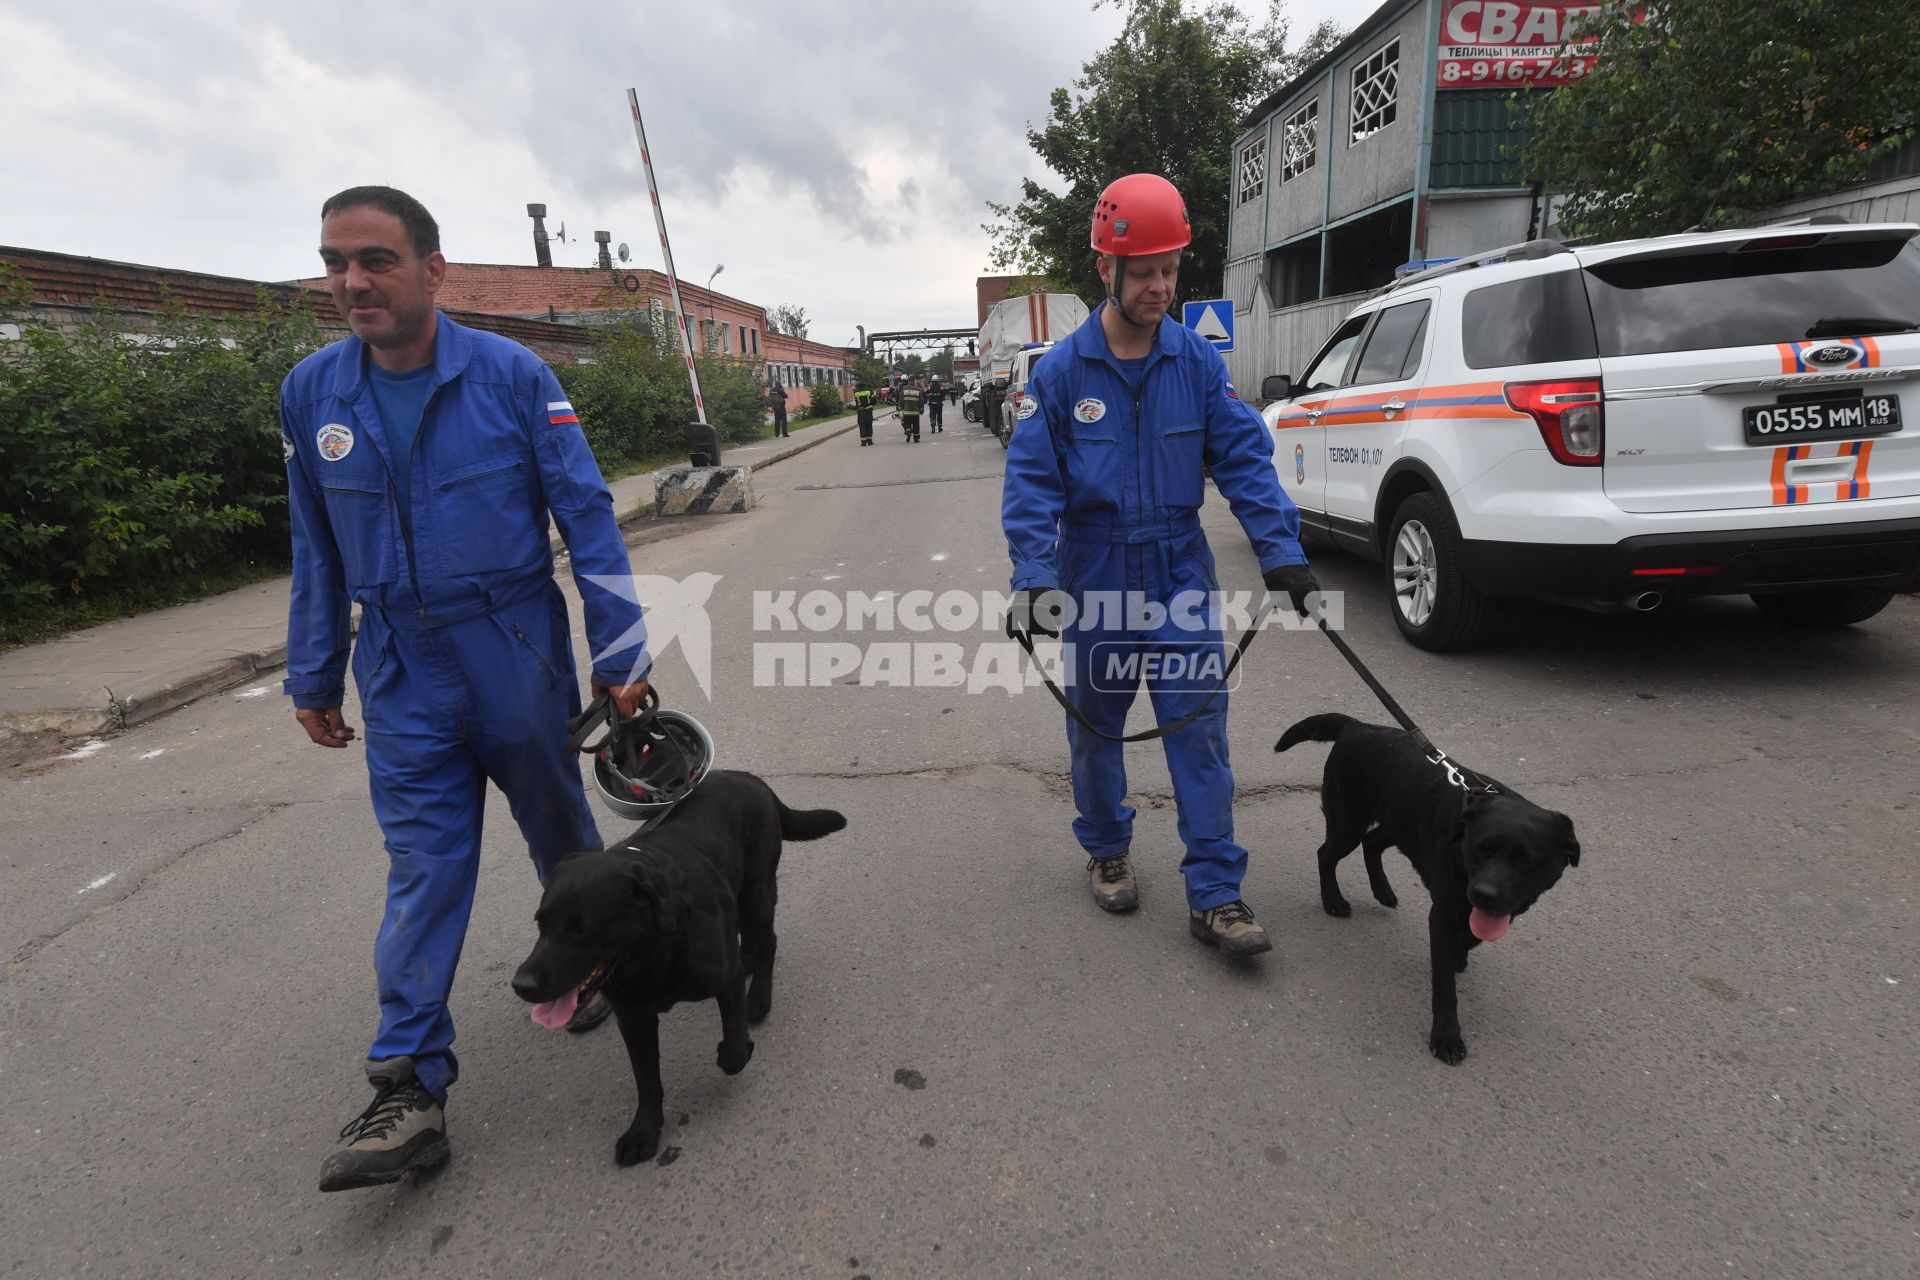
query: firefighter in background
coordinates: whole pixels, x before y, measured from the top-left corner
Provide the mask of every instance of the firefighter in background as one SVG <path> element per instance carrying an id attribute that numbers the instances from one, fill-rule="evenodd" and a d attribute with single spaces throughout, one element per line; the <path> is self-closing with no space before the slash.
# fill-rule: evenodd
<path id="1" fill-rule="evenodd" d="M 909 380 L 902 383 L 898 393 L 898 411 L 907 442 L 918 443 L 920 439 L 920 417 L 924 400 L 924 393 L 914 381 Z"/>
<path id="2" fill-rule="evenodd" d="M 859 437 L 859 444 L 863 447 L 873 445 L 874 397 L 872 390 L 863 382 L 856 386 L 854 398 Z"/>
<path id="3" fill-rule="evenodd" d="M 937 372 L 932 376 L 926 394 L 929 433 L 938 433 L 943 431 L 942 422 L 945 392 Z"/>
<path id="4" fill-rule="evenodd" d="M 775 439 L 789 436 L 787 409 L 787 394 L 777 376 L 770 385 L 767 396 L 772 414 Z"/>

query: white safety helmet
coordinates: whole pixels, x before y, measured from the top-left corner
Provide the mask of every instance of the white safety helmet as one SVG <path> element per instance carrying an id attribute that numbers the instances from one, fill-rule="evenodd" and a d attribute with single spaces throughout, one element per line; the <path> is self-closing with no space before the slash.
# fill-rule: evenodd
<path id="1" fill-rule="evenodd" d="M 591 706 L 570 724 L 574 749 L 594 756 L 594 784 L 603 801 L 617 814 L 634 822 L 658 819 L 692 792 L 714 766 L 715 748 L 711 735 L 698 720 L 681 712 L 661 710 L 657 693 L 650 688 L 635 716 L 622 720 L 609 695 L 602 693 Z M 609 726 L 607 734 L 593 744 L 583 744 L 595 725 L 603 721 Z"/>

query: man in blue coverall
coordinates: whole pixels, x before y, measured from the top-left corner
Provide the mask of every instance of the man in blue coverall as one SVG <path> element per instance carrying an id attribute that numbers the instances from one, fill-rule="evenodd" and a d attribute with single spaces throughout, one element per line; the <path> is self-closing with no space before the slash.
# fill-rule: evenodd
<path id="1" fill-rule="evenodd" d="M 1272 469 L 1272 441 L 1259 414 L 1238 399 L 1219 354 L 1200 336 L 1169 318 L 1182 250 L 1191 238 L 1184 202 L 1172 184 L 1156 174 L 1133 174 L 1110 183 L 1095 206 L 1091 239 L 1108 297 L 1083 325 L 1036 363 L 1008 448 L 1002 522 L 1014 568 L 1010 630 L 1031 636 L 1065 634 L 1069 698 L 1100 731 L 1120 736 L 1142 676 L 1139 654 L 1160 656 L 1145 678 L 1158 724 L 1173 724 L 1205 702 L 1224 667 L 1216 569 L 1198 517 L 1209 472 L 1258 554 L 1265 585 L 1304 614 L 1307 595 L 1318 589 L 1299 542 L 1299 516 Z M 1272 943 L 1239 894 L 1248 856 L 1234 838 L 1224 690 L 1197 719 L 1163 739 L 1178 812 L 1191 934 L 1231 956 L 1270 951 Z M 1135 811 L 1126 804 L 1122 744 L 1101 738 L 1069 717 L 1067 727 L 1077 816 L 1073 832 L 1088 855 L 1089 886 L 1099 907 L 1122 912 L 1138 905 L 1138 890 L 1129 855 Z M 1204 674 L 1168 678 L 1173 654 Z"/>
<path id="2" fill-rule="evenodd" d="M 384 918 L 374 946 L 381 1018 L 365 1067 L 376 1099 L 341 1132 L 344 1145 L 322 1164 L 322 1191 L 376 1185 L 448 1159 L 443 1104 L 458 1071 L 447 1004 L 474 897 L 487 781 L 503 791 L 543 881 L 567 853 L 602 848 L 565 725 L 580 708 L 566 604 L 552 573 L 549 514 L 570 549 L 595 661 L 591 679 L 630 715 L 646 691 L 645 635 L 638 603 L 595 582 L 632 578 L 607 489 L 564 391 L 539 357 L 511 340 L 455 324 L 433 305 L 445 272 L 436 222 L 414 198 L 388 187 L 359 187 L 337 194 L 322 207 L 321 252 L 332 296 L 353 335 L 303 360 L 286 378 L 280 397 L 295 559 L 284 688 L 314 744 L 344 749 L 357 735 L 342 717 L 351 603 L 363 611 L 351 658 L 361 701 L 373 808 L 390 858 Z M 600 1009 L 582 1012 L 582 1029 L 605 1019 Z"/>

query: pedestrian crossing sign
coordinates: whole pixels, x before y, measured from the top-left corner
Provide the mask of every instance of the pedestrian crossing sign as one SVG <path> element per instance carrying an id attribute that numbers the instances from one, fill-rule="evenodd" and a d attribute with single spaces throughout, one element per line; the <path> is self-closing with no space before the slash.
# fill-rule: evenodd
<path id="1" fill-rule="evenodd" d="M 1224 352 L 1232 350 L 1234 346 L 1234 311 L 1231 301 L 1225 298 L 1184 303 L 1183 324 L 1209 340 L 1217 351 Z"/>

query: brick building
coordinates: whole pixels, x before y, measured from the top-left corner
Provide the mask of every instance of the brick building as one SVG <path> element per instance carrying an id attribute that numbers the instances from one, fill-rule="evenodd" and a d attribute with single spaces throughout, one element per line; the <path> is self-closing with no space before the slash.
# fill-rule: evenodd
<path id="1" fill-rule="evenodd" d="M 859 353 L 857 349 L 837 347 L 777 333 L 768 333 L 765 339 L 768 383 L 777 381 L 785 391 L 789 413 L 797 412 L 810 402 L 813 387 L 824 383 L 837 389 L 843 401 L 850 399 L 853 389 L 853 365 Z"/>
<path id="2" fill-rule="evenodd" d="M 664 272 L 451 263 L 437 303 L 456 322 L 513 338 L 553 364 L 573 364 L 590 356 L 593 329 L 641 311 L 658 327 L 670 323 L 671 290 Z M 100 304 L 122 319 L 128 332 L 140 332 L 170 303 L 197 314 L 238 317 L 253 311 L 262 295 L 311 314 L 329 342 L 348 335 L 321 277 L 290 283 L 270 283 L 0 245 L 0 266 L 16 271 L 31 290 L 31 306 L 56 324 L 77 325 L 93 318 Z M 763 383 L 777 379 L 786 390 L 790 413 L 807 405 L 814 385 L 825 382 L 850 397 L 856 351 L 768 332 L 764 307 L 682 282 L 681 297 L 691 331 L 703 349 L 749 363 Z M 0 340 L 18 336 L 0 325 Z"/>
<path id="3" fill-rule="evenodd" d="M 442 308 L 574 326 L 604 325 L 643 312 L 656 328 L 671 324 L 672 292 L 666 274 L 651 269 L 550 267 L 449 262 L 439 297 Z M 696 349 L 748 362 L 763 383 L 779 382 L 787 394 L 789 413 L 796 413 L 808 403 L 813 385 L 825 382 L 851 395 L 854 351 L 775 333 L 768 329 L 766 307 L 680 281 L 680 298 Z"/>
<path id="4" fill-rule="evenodd" d="M 30 288 L 30 306 L 57 326 L 77 325 L 93 319 L 102 305 L 136 334 L 148 327 L 151 317 L 175 303 L 196 314 L 237 317 L 253 311 L 262 295 L 312 315 L 329 341 L 347 336 L 347 330 L 327 292 L 302 284 L 270 283 L 0 245 L 0 265 L 18 274 Z M 578 326 L 442 306 L 456 321 L 518 340 L 552 363 L 573 363 L 590 350 L 590 336 Z M 0 338 L 18 336 L 0 330 Z"/>

